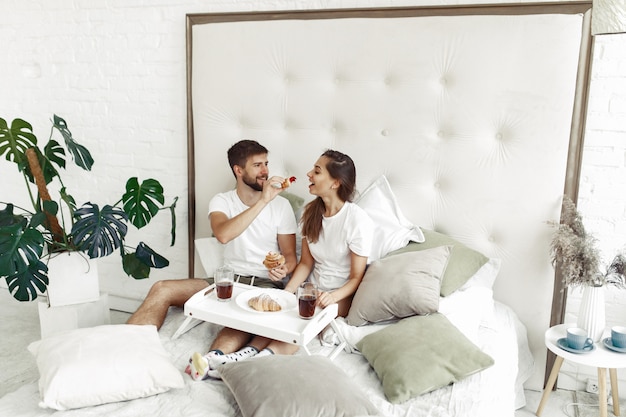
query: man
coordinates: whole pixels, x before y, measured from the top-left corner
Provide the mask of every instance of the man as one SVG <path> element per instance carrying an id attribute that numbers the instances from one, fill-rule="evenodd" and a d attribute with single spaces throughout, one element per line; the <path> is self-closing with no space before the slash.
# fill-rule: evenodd
<path id="1" fill-rule="evenodd" d="M 289 202 L 283 198 L 276 198 L 282 190 L 271 185 L 284 182 L 282 177 L 268 177 L 267 149 L 254 140 L 242 140 L 228 149 L 228 160 L 236 180 L 236 189 L 214 196 L 209 203 L 209 215 L 212 231 L 217 240 L 224 245 L 224 263 L 234 269 L 241 282 L 247 282 L 254 277 L 254 285 L 266 287 L 284 288 L 285 277 L 294 270 L 297 262 L 295 236 L 297 225 Z M 152 324 L 160 328 L 164 321 L 170 306 L 182 306 L 194 294 L 209 285 L 205 279 L 159 280 L 153 285 L 141 306 L 128 320 L 127 324 Z M 224 328 L 213 343 L 208 355 L 225 354 L 225 360 L 246 358 L 254 355 L 267 346 L 269 340 L 230 328 Z M 285 258 L 286 264 L 268 271 L 262 263 L 268 251 L 280 252 Z M 204 379 L 208 370 L 203 368 L 204 375 L 191 375 L 196 379 Z M 193 367 L 186 370 L 191 372 Z M 201 357 L 197 361 L 205 360 Z"/>

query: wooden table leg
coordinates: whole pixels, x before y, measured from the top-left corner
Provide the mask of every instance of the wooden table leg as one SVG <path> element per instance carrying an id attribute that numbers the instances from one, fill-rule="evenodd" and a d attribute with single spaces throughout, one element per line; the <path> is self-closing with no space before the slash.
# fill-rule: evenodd
<path id="1" fill-rule="evenodd" d="M 618 385 L 616 369 L 611 367 L 609 370 L 610 378 L 611 390 L 613 402 L 613 412 L 615 416 L 620 416 L 620 408 L 618 390 Z"/>
<path id="2" fill-rule="evenodd" d="M 608 412 L 607 407 L 607 398 L 606 375 L 606 368 L 598 368 L 598 392 L 600 413 L 600 417 L 607 417 Z"/>
<path id="3" fill-rule="evenodd" d="M 564 359 L 557 355 L 549 377 L 541 399 L 540 403 L 536 412 L 536 416 L 540 416 L 551 392 L 556 380 Z"/>

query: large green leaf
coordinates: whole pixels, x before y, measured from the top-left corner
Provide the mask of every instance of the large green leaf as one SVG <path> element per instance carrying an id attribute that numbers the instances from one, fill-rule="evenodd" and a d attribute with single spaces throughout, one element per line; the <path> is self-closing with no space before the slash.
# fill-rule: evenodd
<path id="1" fill-rule="evenodd" d="M 7 283 L 10 291 L 17 300 L 24 301 L 30 301 L 37 298 L 37 287 L 41 292 L 45 291 L 48 281 L 46 274 L 48 269 L 41 261 L 44 243 L 44 238 L 41 232 L 35 228 L 38 220 L 29 224 L 25 216 L 13 215 L 13 206 L 9 204 L 4 210 L 0 210 L 0 270 Z"/>
<path id="2" fill-rule="evenodd" d="M 36 147 L 37 143 L 37 139 L 32 130 L 31 124 L 19 118 L 12 121 L 10 130 L 7 123 L 4 119 L 0 118 L 0 157 L 5 156 L 6 160 L 12 161 L 16 163 L 21 167 L 26 163 L 25 151 L 31 147 Z"/>
<path id="3" fill-rule="evenodd" d="M 159 269 L 169 266 L 169 261 L 144 243 L 145 242 L 140 242 L 136 249 L 135 253 L 138 259 L 139 259 L 148 266 Z"/>
<path id="4" fill-rule="evenodd" d="M 157 180 L 153 179 L 148 179 L 139 184 L 137 177 L 131 177 L 126 184 L 126 191 L 122 198 L 124 210 L 128 215 L 129 219 L 133 225 L 139 229 L 148 224 L 151 220 L 159 211 L 159 205 L 156 203 L 164 204 L 163 188 Z"/>
<path id="5" fill-rule="evenodd" d="M 72 233 L 74 244 L 81 250 L 86 252 L 90 258 L 94 258 L 107 256 L 114 252 L 122 243 L 127 231 L 127 224 L 126 226 L 127 215 L 120 209 L 106 204 L 100 212 L 98 204 L 86 203 L 74 213 L 75 222 L 72 228 Z"/>
<path id="6" fill-rule="evenodd" d="M 0 228 L 13 225 L 17 223 L 20 223 L 25 220 L 24 216 L 18 215 L 13 213 L 14 205 L 9 203 L 4 209 L 0 210 Z"/>
<path id="7" fill-rule="evenodd" d="M 124 255 L 122 260 L 123 268 L 127 275 L 131 276 L 136 279 L 144 279 L 149 277 L 150 267 L 137 258 L 136 253 L 128 253 Z"/>
<path id="8" fill-rule="evenodd" d="M 10 276 L 6 278 L 7 283 L 10 293 L 19 301 L 32 301 L 38 297 L 37 288 L 41 293 L 45 292 L 49 281 L 47 275 L 48 270 L 47 265 L 37 258 L 37 261 L 29 265 L 27 270 Z"/>
<path id="9" fill-rule="evenodd" d="M 54 115 L 53 120 L 53 127 L 57 129 L 62 135 L 65 141 L 66 146 L 69 152 L 71 153 L 75 163 L 82 168 L 89 171 L 93 165 L 94 161 L 89 151 L 83 146 L 79 144 L 74 140 L 65 120 L 57 115 Z"/>
<path id="10" fill-rule="evenodd" d="M 13 214 L 13 205 L 9 204 L 4 210 L 0 210 L 0 245 L 0 270 L 5 271 L 4 276 L 12 275 L 16 273 L 25 271 L 28 265 L 33 263 L 41 257 L 43 252 L 44 238 L 41 232 L 28 223 L 27 219 L 23 216 Z"/>
<path id="11" fill-rule="evenodd" d="M 123 268 L 126 273 L 136 279 L 149 278 L 150 268 L 155 268 L 159 269 L 169 266 L 169 261 L 144 243 L 145 242 L 140 242 L 134 253 L 127 253 L 123 255 Z"/>

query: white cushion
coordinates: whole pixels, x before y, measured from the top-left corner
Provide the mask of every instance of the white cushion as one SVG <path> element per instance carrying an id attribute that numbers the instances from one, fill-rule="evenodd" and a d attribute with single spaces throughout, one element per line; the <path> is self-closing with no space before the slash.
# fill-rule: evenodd
<path id="1" fill-rule="evenodd" d="M 496 258 L 490 258 L 488 262 L 484 265 L 459 289 L 446 297 L 441 297 L 439 303 L 439 312 L 446 316 L 462 333 L 475 343 L 478 341 L 478 334 L 480 326 L 490 327 L 494 325 L 495 318 L 493 292 L 492 287 L 498 274 L 501 262 Z"/>
<path id="2" fill-rule="evenodd" d="M 162 346 L 155 325 L 105 325 L 91 328 L 84 328 L 60 333 L 30 344 L 28 349 L 35 356 L 40 375 L 39 386 L 41 400 L 40 407 L 58 410 L 65 410 L 146 397 L 184 386 L 182 374 L 171 362 L 168 354 Z"/>
<path id="3" fill-rule="evenodd" d="M 195 239 L 195 247 L 202 266 L 205 272 L 207 277 L 213 277 L 216 268 L 217 268 L 223 264 L 224 250 L 224 246 L 214 237 L 209 237 L 205 238 L 201 238 Z"/>
<path id="4" fill-rule="evenodd" d="M 383 174 L 367 188 L 355 202 L 359 206 L 364 209 L 376 225 L 374 235 L 372 249 L 368 262 L 372 262 L 381 258 L 390 252 L 405 247 L 410 241 L 419 242 L 424 242 L 424 237 L 420 228 L 410 222 L 403 214 L 399 206 L 388 182 Z"/>

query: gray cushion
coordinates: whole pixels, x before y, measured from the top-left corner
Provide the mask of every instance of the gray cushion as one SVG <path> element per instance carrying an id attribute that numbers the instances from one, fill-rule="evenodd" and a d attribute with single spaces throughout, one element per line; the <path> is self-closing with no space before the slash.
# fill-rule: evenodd
<path id="1" fill-rule="evenodd" d="M 366 358 L 382 382 L 384 394 L 391 403 L 400 403 L 463 379 L 493 365 L 493 359 L 483 352 L 466 337 L 442 314 L 435 313 L 427 316 L 416 316 L 404 319 L 377 332 L 366 336 L 357 343 L 357 347 Z"/>
<path id="2" fill-rule="evenodd" d="M 408 252 L 386 257 L 371 264 L 367 270 L 360 285 L 355 294 L 347 318 L 348 324 L 355 326 L 363 325 L 369 322 L 377 322 L 406 317 L 418 314 L 426 314 L 438 311 L 441 275 L 444 273 L 450 252 L 450 246 L 441 246 L 429 250 L 414 252 Z"/>
<path id="3" fill-rule="evenodd" d="M 221 377 L 233 394 L 244 417 L 330 417 L 334 416 L 338 417 L 378 415 L 378 411 L 348 376 L 327 358 L 322 356 L 293 356 L 275 355 L 227 364 L 219 368 Z"/>

